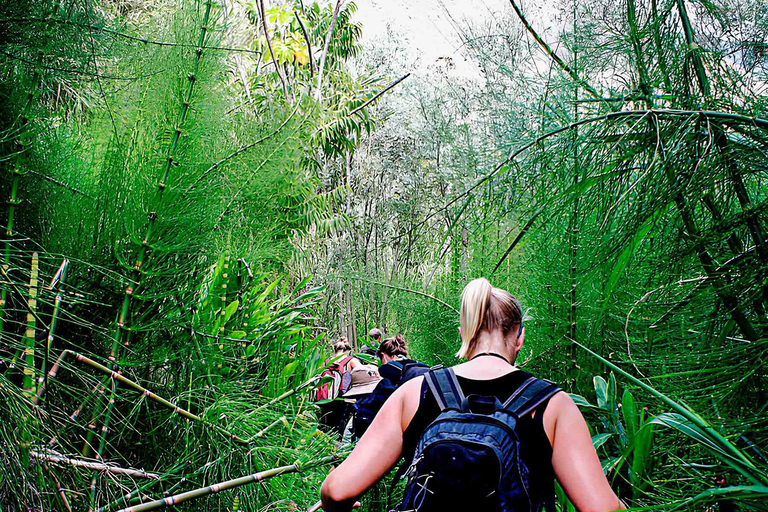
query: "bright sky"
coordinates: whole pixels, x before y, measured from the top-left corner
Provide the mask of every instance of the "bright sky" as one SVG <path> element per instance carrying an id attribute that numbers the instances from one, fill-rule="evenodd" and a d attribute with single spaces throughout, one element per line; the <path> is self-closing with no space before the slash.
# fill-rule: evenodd
<path id="1" fill-rule="evenodd" d="M 377 41 L 385 41 L 389 37 L 388 30 L 403 39 L 406 59 L 404 72 L 422 73 L 441 58 L 451 57 L 455 66 L 454 70 L 457 74 L 470 75 L 475 71 L 472 65 L 464 60 L 456 50 L 462 45 L 454 25 L 461 26 L 483 24 L 491 20 L 500 13 L 508 13 L 511 8 L 508 0 L 357 0 L 358 11 L 356 18 L 363 23 L 363 45 L 374 46 Z"/>

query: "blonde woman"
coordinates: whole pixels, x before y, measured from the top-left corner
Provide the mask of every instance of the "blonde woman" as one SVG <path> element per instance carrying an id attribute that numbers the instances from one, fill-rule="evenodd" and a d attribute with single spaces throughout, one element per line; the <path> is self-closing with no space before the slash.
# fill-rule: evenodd
<path id="1" fill-rule="evenodd" d="M 472 418 L 462 408 L 483 407 L 497 415 L 504 415 L 493 404 L 518 401 L 530 383 L 544 383 L 513 365 L 524 342 L 525 332 L 520 304 L 509 292 L 491 286 L 487 279 L 475 279 L 463 290 L 460 317 L 461 346 L 457 355 L 467 361 L 441 374 L 451 376 L 458 389 L 454 394 L 465 399 L 462 404 L 447 407 L 442 385 L 436 390 L 432 375 L 441 370 L 408 381 L 395 392 L 385 404 L 348 458 L 326 478 L 321 490 L 323 508 L 327 511 L 346 511 L 351 509 L 361 495 L 388 472 L 402 456 L 412 465 L 412 472 L 406 490 L 406 501 L 399 509 L 442 510 L 464 510 L 468 505 L 477 510 L 511 510 L 499 496 L 515 495 L 525 506 L 514 510 L 540 511 L 544 503 L 551 505 L 554 482 L 556 477 L 579 512 L 599 512 L 624 509 L 604 476 L 586 424 L 579 410 L 568 395 L 551 385 L 549 398 L 537 402 L 533 409 L 521 414 L 510 437 L 518 437 L 518 466 L 525 466 L 524 475 L 515 475 L 514 487 L 526 480 L 525 493 L 516 488 L 496 488 L 473 503 L 464 503 L 461 495 L 449 497 L 453 489 L 441 485 L 441 464 L 435 464 L 429 474 L 418 474 L 424 462 L 424 439 L 440 423 L 433 420 L 452 414 Z M 467 469 L 462 476 L 464 485 L 493 488 L 497 483 Z M 447 472 L 452 460 L 449 456 L 442 463 Z M 417 487 L 415 497 L 407 497 L 410 487 Z M 508 481 L 499 476 L 499 486 Z M 433 506 L 444 498 L 440 507 Z"/>

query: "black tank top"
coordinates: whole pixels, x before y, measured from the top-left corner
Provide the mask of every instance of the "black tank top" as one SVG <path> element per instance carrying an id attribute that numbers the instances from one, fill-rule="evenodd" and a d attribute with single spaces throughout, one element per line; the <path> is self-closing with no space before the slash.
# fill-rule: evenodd
<path id="1" fill-rule="evenodd" d="M 516 429 L 521 441 L 521 457 L 530 471 L 529 477 L 531 498 L 537 500 L 554 490 L 554 472 L 552 466 L 552 448 L 543 426 L 543 414 L 549 402 L 547 399 L 536 410 L 535 414 L 528 414 L 519 420 Z M 440 414 L 440 409 L 425 380 L 421 388 L 420 402 L 417 411 L 403 434 L 403 448 L 402 455 L 408 464 L 412 459 L 419 439 L 426 428 Z M 518 389 L 531 374 L 523 371 L 515 371 L 497 378 L 488 380 L 472 380 L 457 376 L 461 389 L 466 396 L 473 394 L 497 397 L 502 404 Z"/>

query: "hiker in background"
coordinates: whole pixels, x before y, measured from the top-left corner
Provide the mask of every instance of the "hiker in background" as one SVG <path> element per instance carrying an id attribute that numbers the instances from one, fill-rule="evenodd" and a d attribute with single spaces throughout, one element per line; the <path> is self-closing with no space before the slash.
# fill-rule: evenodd
<path id="1" fill-rule="evenodd" d="M 364 434 L 383 405 L 399 386 L 412 379 L 426 373 L 429 369 L 428 365 L 409 359 L 405 339 L 401 333 L 392 338 L 388 338 L 381 343 L 377 354 L 383 364 L 378 368 L 382 380 L 371 394 L 363 398 L 357 400 L 352 426 L 352 431 L 354 438 L 360 438 Z"/>
<path id="2" fill-rule="evenodd" d="M 382 332 L 377 328 L 372 328 L 368 333 L 368 338 L 367 342 L 363 344 L 360 350 L 360 353 L 373 357 L 377 357 L 377 350 L 380 344 L 382 336 Z"/>
<path id="3" fill-rule="evenodd" d="M 349 443 L 352 439 L 352 423 L 355 416 L 356 404 L 361 400 L 365 400 L 377 387 L 381 380 L 379 373 L 379 369 L 374 365 L 363 364 L 351 371 L 351 384 L 343 395 L 346 406 L 343 421 L 344 426 L 342 439 Z"/>
<path id="4" fill-rule="evenodd" d="M 548 511 L 554 511 L 554 480 L 555 476 L 578 511 L 602 512 L 625 508 L 611 488 L 602 470 L 585 421 L 572 399 L 550 382 L 539 379 L 513 366 L 525 338 L 522 312 L 518 301 L 508 292 L 492 287 L 486 279 L 475 279 L 464 288 L 460 313 L 461 345 L 457 355 L 467 361 L 452 368 L 431 371 L 404 384 L 386 402 L 348 458 L 325 479 L 321 491 L 323 508 L 330 512 L 350 510 L 358 497 L 384 476 L 403 455 L 410 464 L 403 502 L 395 509 L 425 512 L 453 510 L 511 511 L 520 510 L 540 511 L 545 503 Z"/>
<path id="5" fill-rule="evenodd" d="M 381 329 L 376 328 L 374 328 L 369 331 L 368 335 L 371 339 L 373 342 L 373 346 L 376 347 L 381 343 L 382 333 Z"/>
<path id="6" fill-rule="evenodd" d="M 332 381 L 319 386 L 315 394 L 315 401 L 331 400 L 332 401 L 318 404 L 320 408 L 319 427 L 321 431 L 328 432 L 336 431 L 341 433 L 344 429 L 347 406 L 343 400 L 336 400 L 350 387 L 351 377 L 350 372 L 363 364 L 359 360 L 351 355 L 351 347 L 346 338 L 341 336 L 333 345 L 334 355 L 324 361 L 324 369 L 320 377 L 331 377 Z"/>

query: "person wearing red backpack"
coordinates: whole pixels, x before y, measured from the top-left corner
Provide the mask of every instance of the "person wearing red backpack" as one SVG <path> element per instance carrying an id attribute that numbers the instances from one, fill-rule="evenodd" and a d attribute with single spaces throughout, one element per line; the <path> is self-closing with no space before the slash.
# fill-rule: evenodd
<path id="1" fill-rule="evenodd" d="M 337 400 L 349 387 L 351 379 L 351 371 L 362 364 L 358 359 L 351 355 L 351 346 L 345 337 L 341 337 L 333 344 L 334 355 L 326 359 L 321 377 L 332 377 L 331 381 L 319 386 L 315 393 L 315 401 L 331 400 L 318 404 L 320 408 L 319 429 L 325 432 L 332 432 L 343 433 L 349 405 L 344 400 Z"/>
<path id="2" fill-rule="evenodd" d="M 514 364 L 525 337 L 520 303 L 507 291 L 492 287 L 486 279 L 475 279 L 463 290 L 460 314 L 461 347 L 457 355 L 467 361 L 451 368 L 434 369 L 401 385 L 385 403 L 348 458 L 326 477 L 321 489 L 322 506 L 327 512 L 348 511 L 359 504 L 355 501 L 404 457 L 408 466 L 403 500 L 395 511 L 439 512 L 465 510 L 496 512 L 554 512 L 554 480 L 558 480 L 578 512 L 606 512 L 626 508 L 614 492 L 603 472 L 586 423 L 574 401 L 554 384 L 518 369 Z"/>

